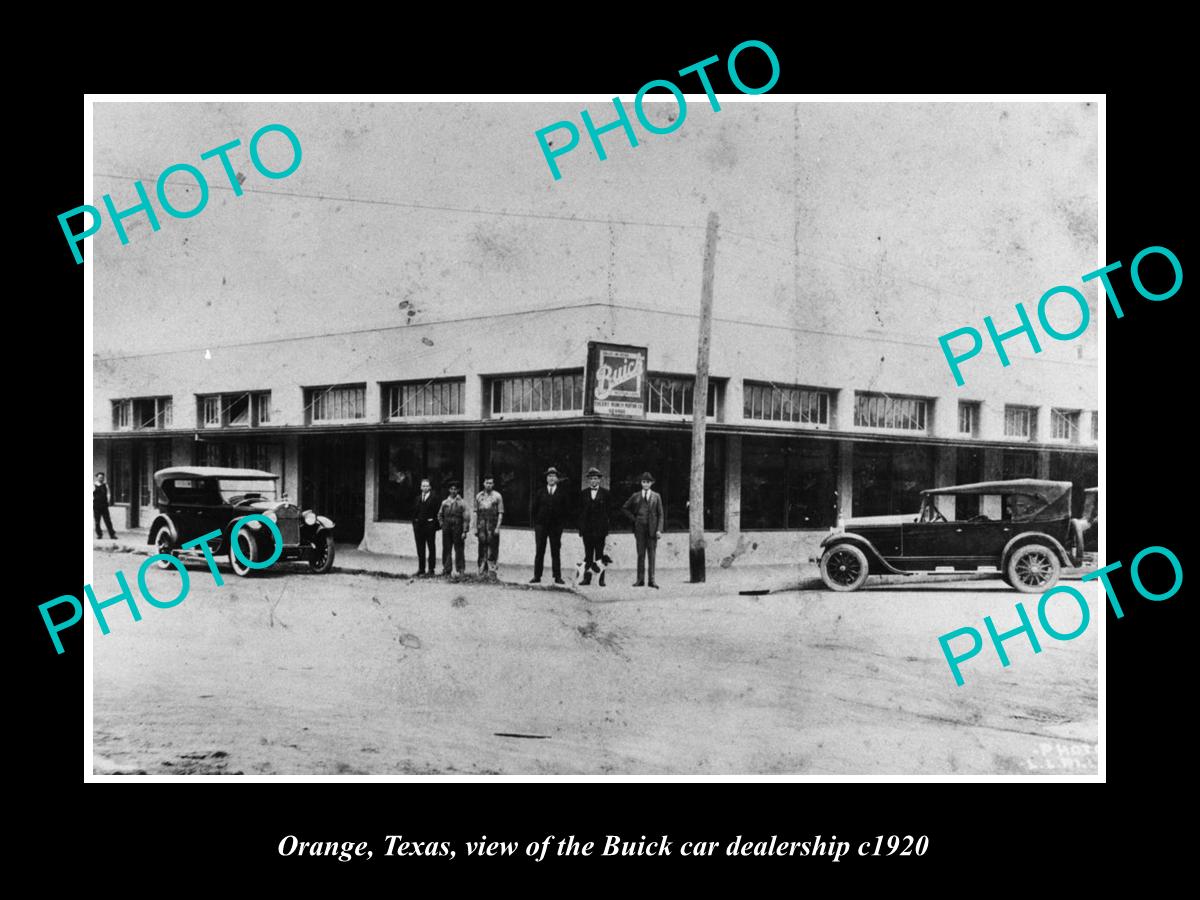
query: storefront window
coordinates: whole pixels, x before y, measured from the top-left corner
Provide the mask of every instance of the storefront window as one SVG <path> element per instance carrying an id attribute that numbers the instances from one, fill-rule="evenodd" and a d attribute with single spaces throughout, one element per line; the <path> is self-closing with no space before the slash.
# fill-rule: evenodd
<path id="1" fill-rule="evenodd" d="M 742 530 L 824 528 L 836 521 L 837 449 L 835 442 L 787 438 L 745 437 L 742 446 L 741 499 L 741 526 Z"/>
<path id="2" fill-rule="evenodd" d="M 171 463 L 171 440 L 161 440 L 145 441 L 138 447 L 140 463 L 139 491 L 140 495 L 139 499 L 141 507 L 148 507 L 154 505 L 154 472 L 169 467 Z"/>
<path id="3" fill-rule="evenodd" d="M 411 520 L 413 509 L 423 478 L 429 478 L 434 493 L 443 498 L 446 494 L 445 482 L 450 479 L 462 480 L 463 438 L 462 433 L 422 434 L 409 434 L 382 436 L 379 442 L 379 520 Z"/>
<path id="4" fill-rule="evenodd" d="M 1050 457 L 1050 479 L 1058 481 L 1070 481 L 1072 485 L 1072 516 L 1081 517 L 1086 488 L 1098 486 L 1098 458 L 1095 454 L 1051 452 Z"/>
<path id="5" fill-rule="evenodd" d="M 276 442 L 249 440 L 206 440 L 195 443 L 195 465 L 207 466 L 256 469 L 282 475 L 282 445 Z"/>
<path id="6" fill-rule="evenodd" d="M 956 457 L 956 477 L 955 484 L 961 485 L 977 483 L 983 481 L 984 463 L 984 451 L 980 449 L 972 449 L 965 447 L 958 447 Z M 959 495 L 955 498 L 955 520 L 962 521 L 980 514 L 980 495 Z"/>
<path id="7" fill-rule="evenodd" d="M 1003 455 L 1003 476 L 1004 480 L 1023 478 L 1036 478 L 1038 467 L 1037 451 L 1004 450 Z"/>
<path id="8" fill-rule="evenodd" d="M 860 516 L 905 514 L 918 512 L 921 504 L 921 491 L 934 486 L 934 447 L 925 445 L 886 444 L 878 443 L 854 443 L 853 448 L 853 516 Z"/>
<path id="9" fill-rule="evenodd" d="M 546 486 L 544 472 L 550 465 L 558 469 L 560 489 L 565 489 L 570 497 L 568 528 L 572 527 L 579 492 L 582 488 L 580 477 L 582 466 L 582 430 L 578 428 L 563 429 L 542 429 L 499 430 L 486 433 L 483 442 L 482 465 L 479 475 L 491 474 L 495 480 L 495 488 L 503 496 L 505 509 L 504 525 L 528 527 L 531 523 L 531 506 L 532 490 Z M 471 498 L 483 487 L 481 483 L 464 487 L 464 493 Z"/>
<path id="10" fill-rule="evenodd" d="M 680 531 L 689 529 L 689 501 L 691 469 L 691 434 L 686 432 L 644 431 L 617 428 L 613 430 L 610 481 L 614 502 L 618 507 L 641 487 L 638 479 L 643 471 L 649 471 L 656 479 L 653 489 L 662 496 L 667 530 Z M 708 434 L 706 442 L 704 498 L 704 528 L 708 531 L 723 531 L 725 527 L 725 446 L 723 436 Z M 629 528 L 628 519 L 619 513 L 613 527 Z"/>
<path id="11" fill-rule="evenodd" d="M 112 503 L 130 503 L 132 473 L 132 456 L 130 443 L 126 441 L 114 441 L 110 445 L 108 480 L 110 484 Z"/>

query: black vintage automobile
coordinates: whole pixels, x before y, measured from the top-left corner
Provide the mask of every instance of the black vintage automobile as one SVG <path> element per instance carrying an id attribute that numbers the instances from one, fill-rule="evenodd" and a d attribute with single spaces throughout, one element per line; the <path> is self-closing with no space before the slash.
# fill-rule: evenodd
<path id="1" fill-rule="evenodd" d="M 242 578 L 258 570 L 243 564 L 233 552 L 230 537 L 234 525 L 247 514 L 255 513 L 266 516 L 276 523 L 283 538 L 283 545 L 279 560 L 306 560 L 315 572 L 325 574 L 332 568 L 335 550 L 332 521 L 309 510 L 302 511 L 284 497 L 277 497 L 277 475 L 261 470 L 196 466 L 166 468 L 155 473 L 156 505 L 159 511 L 150 528 L 147 542 L 156 545 L 158 553 L 171 555 L 200 554 L 199 549 L 181 550 L 182 545 L 214 530 L 220 532 L 220 539 L 209 542 L 215 556 L 226 555 L 234 572 Z M 275 551 L 274 536 L 261 521 L 251 520 L 238 530 L 237 539 L 242 556 L 254 562 L 269 560 Z M 159 567 L 166 568 L 171 563 L 160 560 Z"/>
<path id="2" fill-rule="evenodd" d="M 1045 592 L 1057 582 L 1062 566 L 1077 566 L 1083 561 L 1085 521 L 1070 518 L 1072 483 L 1021 478 L 923 490 L 920 513 L 851 519 L 833 530 L 821 543 L 821 555 L 811 561 L 819 562 L 821 578 L 834 591 L 854 591 L 862 586 L 869 575 L 995 571 L 1020 592 Z"/>

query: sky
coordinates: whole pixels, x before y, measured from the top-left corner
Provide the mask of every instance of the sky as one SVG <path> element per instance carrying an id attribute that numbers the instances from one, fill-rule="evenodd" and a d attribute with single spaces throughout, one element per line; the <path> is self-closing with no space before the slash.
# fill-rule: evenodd
<path id="1" fill-rule="evenodd" d="M 296 336 L 424 323 L 470 315 L 602 302 L 688 313 L 698 308 L 705 220 L 711 210 L 720 216 L 713 315 L 750 321 L 935 343 L 939 335 L 992 314 L 1001 328 L 1015 326 L 1018 300 L 1034 315 L 1038 298 L 1056 284 L 1074 285 L 1092 302 L 1093 323 L 1085 337 L 1068 345 L 1048 341 L 1044 358 L 1095 359 L 1095 281 L 1084 288 L 1079 277 L 1097 267 L 1097 108 L 1088 103 L 862 104 L 755 102 L 723 97 L 719 112 L 702 96 L 690 97 L 682 125 L 670 135 L 650 135 L 636 121 L 631 97 L 623 98 L 640 143 L 632 148 L 620 129 L 602 136 L 608 159 L 596 157 L 579 117 L 585 107 L 599 126 L 616 118 L 611 103 L 97 103 L 94 114 L 95 198 L 110 194 L 118 210 L 137 203 L 132 180 L 140 177 L 152 198 L 158 173 L 176 162 L 198 166 L 211 186 L 207 207 L 190 219 L 175 219 L 158 210 L 161 228 L 153 233 L 143 214 L 125 220 L 130 243 L 122 247 L 109 222 L 86 243 L 95 265 L 95 353 L 102 358 L 219 345 L 251 335 Z M 291 127 L 302 145 L 301 165 L 291 176 L 273 181 L 254 169 L 246 148 L 254 131 L 273 122 Z M 581 144 L 558 160 L 563 178 L 554 181 L 533 133 L 563 119 L 580 129 Z M 217 159 L 202 161 L 199 154 L 235 139 L 242 143 L 229 154 L 246 193 L 235 197 Z M 286 138 L 269 133 L 260 144 L 264 164 L 279 170 L 292 159 Z M 166 186 L 171 203 L 185 209 L 197 203 L 195 180 L 177 172 Z M 662 128 L 680 113 L 670 100 L 646 105 L 650 120 Z M 1068 331 L 1079 315 L 1065 303 L 1051 319 Z"/>

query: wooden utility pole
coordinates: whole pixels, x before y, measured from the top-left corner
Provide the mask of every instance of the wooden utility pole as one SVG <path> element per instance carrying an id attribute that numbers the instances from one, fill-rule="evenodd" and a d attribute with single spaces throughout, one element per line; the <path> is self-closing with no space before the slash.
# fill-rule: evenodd
<path id="1" fill-rule="evenodd" d="M 697 367 L 693 399 L 693 418 L 689 521 L 690 538 L 689 555 L 691 583 L 705 582 L 704 503 L 705 447 L 705 433 L 708 390 L 714 267 L 718 230 L 718 216 L 714 211 L 708 214 L 703 269 Z"/>

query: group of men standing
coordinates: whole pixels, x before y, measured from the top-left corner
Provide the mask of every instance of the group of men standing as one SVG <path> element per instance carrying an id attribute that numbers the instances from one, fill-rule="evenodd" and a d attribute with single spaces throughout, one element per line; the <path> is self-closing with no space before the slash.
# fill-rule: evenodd
<path id="1" fill-rule="evenodd" d="M 483 487 L 470 505 L 459 494 L 459 482 L 447 482 L 448 496 L 439 502 L 428 479 L 423 479 L 413 512 L 413 525 L 419 565 L 418 578 L 436 574 L 436 533 L 442 531 L 442 575 L 451 575 L 452 554 L 455 573 L 465 573 L 464 542 L 473 527 L 478 543 L 478 574 L 497 572 L 500 530 L 504 512 L 503 498 L 495 488 L 494 479 L 489 475 L 483 479 Z M 531 509 L 535 537 L 534 584 L 542 582 L 547 545 L 551 555 L 551 573 L 555 584 L 562 584 L 561 538 L 572 512 L 569 494 L 560 488 L 558 470 L 551 466 L 545 473 L 545 487 L 534 490 Z M 641 490 L 632 494 L 620 509 L 633 525 L 637 550 L 637 586 L 658 587 L 654 576 L 657 542 L 661 536 L 664 519 L 661 495 L 652 490 L 654 479 L 648 471 L 640 475 Z M 576 522 L 583 545 L 584 556 L 582 584 L 590 584 L 594 572 L 601 571 L 613 508 L 609 491 L 601 486 L 602 473 L 594 466 L 587 471 L 587 486 L 580 492 Z"/>

